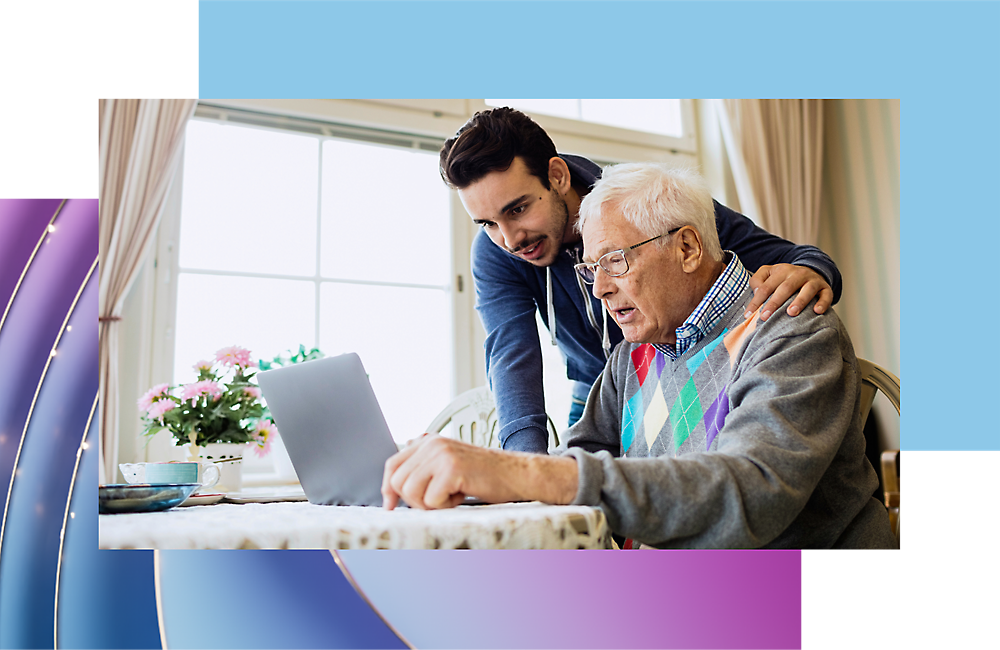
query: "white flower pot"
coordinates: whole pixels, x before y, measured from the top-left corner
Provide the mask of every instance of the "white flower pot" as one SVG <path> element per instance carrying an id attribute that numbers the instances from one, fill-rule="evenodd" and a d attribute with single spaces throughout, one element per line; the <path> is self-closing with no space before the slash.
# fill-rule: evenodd
<path id="1" fill-rule="evenodd" d="M 246 443 L 211 443 L 198 448 L 198 455 L 201 460 L 218 463 L 221 469 L 220 479 L 211 491 L 222 493 L 239 492 L 242 488 L 242 457 L 247 448 Z"/>

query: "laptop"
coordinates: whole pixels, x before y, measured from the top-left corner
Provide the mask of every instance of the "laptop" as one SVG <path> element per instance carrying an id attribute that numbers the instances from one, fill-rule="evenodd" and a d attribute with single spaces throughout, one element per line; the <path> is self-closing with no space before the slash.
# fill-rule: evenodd
<path id="1" fill-rule="evenodd" d="M 382 506 L 382 498 L 380 490 L 385 462 L 397 449 L 359 356 L 351 353 L 311 361 L 257 373 L 257 379 L 308 501 L 314 504 Z"/>

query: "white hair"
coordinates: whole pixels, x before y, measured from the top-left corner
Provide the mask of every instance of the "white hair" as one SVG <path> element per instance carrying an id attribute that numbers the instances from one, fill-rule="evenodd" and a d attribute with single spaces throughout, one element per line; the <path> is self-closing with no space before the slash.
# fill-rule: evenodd
<path id="1" fill-rule="evenodd" d="M 690 225 L 698 231 L 707 254 L 716 262 L 723 259 L 716 226 L 714 205 L 709 189 L 700 175 L 689 169 L 673 169 L 663 163 L 628 163 L 608 167 L 581 203 L 577 228 L 581 233 L 585 222 L 609 212 L 617 212 L 648 237 L 656 237 L 681 226 Z M 659 240 L 654 244 L 661 245 L 666 240 Z"/>

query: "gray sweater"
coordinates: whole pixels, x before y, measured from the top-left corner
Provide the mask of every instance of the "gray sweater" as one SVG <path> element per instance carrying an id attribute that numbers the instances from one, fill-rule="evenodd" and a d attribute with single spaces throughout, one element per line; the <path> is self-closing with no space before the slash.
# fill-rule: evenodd
<path id="1" fill-rule="evenodd" d="M 567 431 L 559 452 L 576 458 L 580 473 L 575 503 L 602 507 L 614 532 L 647 545 L 664 548 L 896 548 L 885 508 L 871 496 L 879 481 L 866 456 L 859 405 L 860 382 L 856 358 L 846 330 L 832 310 L 817 316 L 810 306 L 794 319 L 779 309 L 765 322 L 741 317 L 753 294 L 747 289 L 710 333 L 675 361 L 649 345 L 620 343 L 592 389 L 582 419 Z"/>

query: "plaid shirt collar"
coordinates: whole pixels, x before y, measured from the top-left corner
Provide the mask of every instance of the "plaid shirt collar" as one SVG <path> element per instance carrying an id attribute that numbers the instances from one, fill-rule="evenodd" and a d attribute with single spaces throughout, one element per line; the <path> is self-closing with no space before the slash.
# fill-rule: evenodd
<path id="1" fill-rule="evenodd" d="M 673 360 L 682 355 L 708 334 L 721 320 L 749 285 L 750 274 L 741 263 L 737 255 L 730 251 L 724 251 L 724 259 L 728 264 L 698 305 L 680 327 L 676 329 L 676 348 L 667 344 L 653 344 L 655 348 Z"/>

